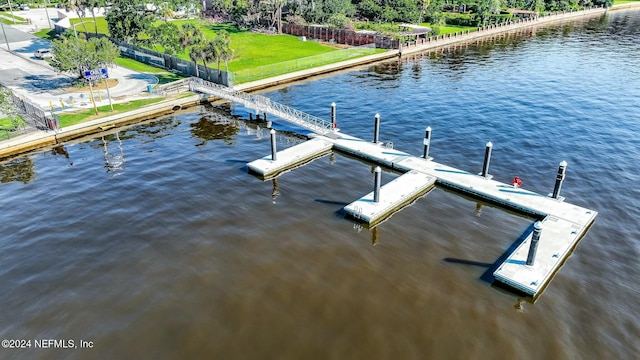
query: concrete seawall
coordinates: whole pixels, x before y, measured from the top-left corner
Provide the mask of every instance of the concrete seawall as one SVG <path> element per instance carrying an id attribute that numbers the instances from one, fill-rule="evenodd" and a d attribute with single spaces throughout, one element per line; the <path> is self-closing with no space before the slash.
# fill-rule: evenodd
<path id="1" fill-rule="evenodd" d="M 91 134 L 98 133 L 119 126 L 134 124 L 151 118 L 170 114 L 181 109 L 198 105 L 209 101 L 210 100 L 207 96 L 197 95 L 193 95 L 188 97 L 163 101 L 133 110 L 70 126 L 57 130 L 40 131 L 0 142 L 0 159 L 10 158 L 19 155 L 47 148 L 56 146 L 62 143 Z"/>

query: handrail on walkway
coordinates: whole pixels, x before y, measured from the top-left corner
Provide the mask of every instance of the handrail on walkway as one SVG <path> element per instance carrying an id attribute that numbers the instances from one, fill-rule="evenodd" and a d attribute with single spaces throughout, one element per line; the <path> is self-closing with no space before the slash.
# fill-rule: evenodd
<path id="1" fill-rule="evenodd" d="M 326 134 L 335 130 L 331 122 L 303 112 L 260 95 L 251 94 L 217 84 L 201 79 L 193 77 L 189 79 L 189 87 L 191 91 L 197 91 L 213 95 L 231 101 L 243 104 L 245 106 L 254 110 L 271 114 L 322 135 Z"/>

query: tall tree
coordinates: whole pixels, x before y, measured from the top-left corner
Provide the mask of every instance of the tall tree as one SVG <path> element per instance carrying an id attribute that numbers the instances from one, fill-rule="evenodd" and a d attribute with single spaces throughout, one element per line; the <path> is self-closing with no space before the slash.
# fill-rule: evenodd
<path id="1" fill-rule="evenodd" d="M 150 32 L 154 18 L 153 10 L 148 9 L 144 0 L 113 0 L 112 5 L 105 18 L 107 22 L 109 32 L 114 39 L 130 43 L 137 44 L 145 40 L 139 37 Z"/>
<path id="2" fill-rule="evenodd" d="M 87 41 L 83 35 L 76 37 L 72 34 L 64 36 L 62 40 L 53 40 L 51 49 L 54 56 L 50 63 L 56 70 L 61 72 L 76 73 L 78 77 L 82 77 L 84 71 L 114 65 L 120 53 L 120 49 L 112 43 L 106 38 L 92 38 Z"/>
<path id="3" fill-rule="evenodd" d="M 180 47 L 180 28 L 173 23 L 169 22 L 164 22 L 151 30 L 150 35 L 150 43 L 163 47 L 165 53 L 171 55 L 175 55 L 179 51 Z"/>

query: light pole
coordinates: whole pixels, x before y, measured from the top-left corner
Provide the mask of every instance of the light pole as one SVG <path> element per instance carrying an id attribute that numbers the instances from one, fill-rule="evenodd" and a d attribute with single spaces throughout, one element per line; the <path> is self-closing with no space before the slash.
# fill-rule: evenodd
<path id="1" fill-rule="evenodd" d="M 44 6 L 48 22 L 49 26 L 49 28 L 52 28 L 51 22 L 48 12 L 48 8 L 47 6 L 48 0 L 44 2 Z"/>
<path id="2" fill-rule="evenodd" d="M 10 51 L 11 51 L 10 48 L 8 41 L 8 39 L 5 31 L 4 24 L 1 20 L 0 22 L 1 27 L 2 26 L 3 35 L 7 46 L 7 50 Z"/>
<path id="3" fill-rule="evenodd" d="M 74 32 L 75 37 L 77 38 L 77 35 L 76 26 L 84 23 L 91 22 L 95 24 L 96 23 L 92 20 L 87 20 L 83 21 L 73 24 L 72 25 Z"/>
<path id="4" fill-rule="evenodd" d="M 14 15 L 12 5 L 10 0 L 8 0 L 8 4 L 9 6 L 12 19 L 12 20 L 14 24 L 16 23 L 16 19 Z"/>

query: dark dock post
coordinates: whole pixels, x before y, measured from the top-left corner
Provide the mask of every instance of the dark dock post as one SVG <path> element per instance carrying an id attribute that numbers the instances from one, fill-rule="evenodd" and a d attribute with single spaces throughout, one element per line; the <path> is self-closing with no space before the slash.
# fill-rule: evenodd
<path id="1" fill-rule="evenodd" d="M 377 203 L 379 202 L 380 185 L 381 181 L 381 169 L 378 165 L 373 172 L 375 172 L 374 183 L 374 202 Z"/>
<path id="2" fill-rule="evenodd" d="M 428 157 L 430 147 L 431 131 L 432 131 L 431 127 L 427 127 L 426 129 L 424 141 L 423 144 L 424 142 L 423 158 L 427 159 Z"/>
<path id="3" fill-rule="evenodd" d="M 542 229 L 542 224 L 537 220 L 534 224 L 532 236 L 528 254 L 526 264 L 530 266 L 534 264 L 535 258 L 540 237 Z"/>
<path id="4" fill-rule="evenodd" d="M 271 145 L 271 149 L 272 161 L 276 161 L 277 159 L 276 140 L 276 133 L 274 129 L 271 129 L 270 131 Z"/>
<path id="5" fill-rule="evenodd" d="M 555 184 L 552 196 L 552 198 L 557 199 L 559 198 L 559 196 L 562 184 L 565 177 L 567 162 L 563 160 L 559 165 Z"/>
<path id="6" fill-rule="evenodd" d="M 378 113 L 375 114 L 374 130 L 374 134 L 373 143 L 376 143 L 376 145 L 379 141 L 379 137 L 380 119 L 380 114 Z"/>
<path id="7" fill-rule="evenodd" d="M 253 121 L 253 114 L 250 110 L 249 115 L 249 120 L 252 121 Z"/>
<path id="8" fill-rule="evenodd" d="M 485 177 L 485 178 L 489 177 L 489 167 L 492 149 L 492 142 L 488 142 L 486 145 L 484 161 L 481 176 Z"/>
<path id="9" fill-rule="evenodd" d="M 331 125 L 332 129 L 335 129 L 337 127 L 336 122 L 336 104 L 337 103 L 333 102 L 331 104 Z"/>

